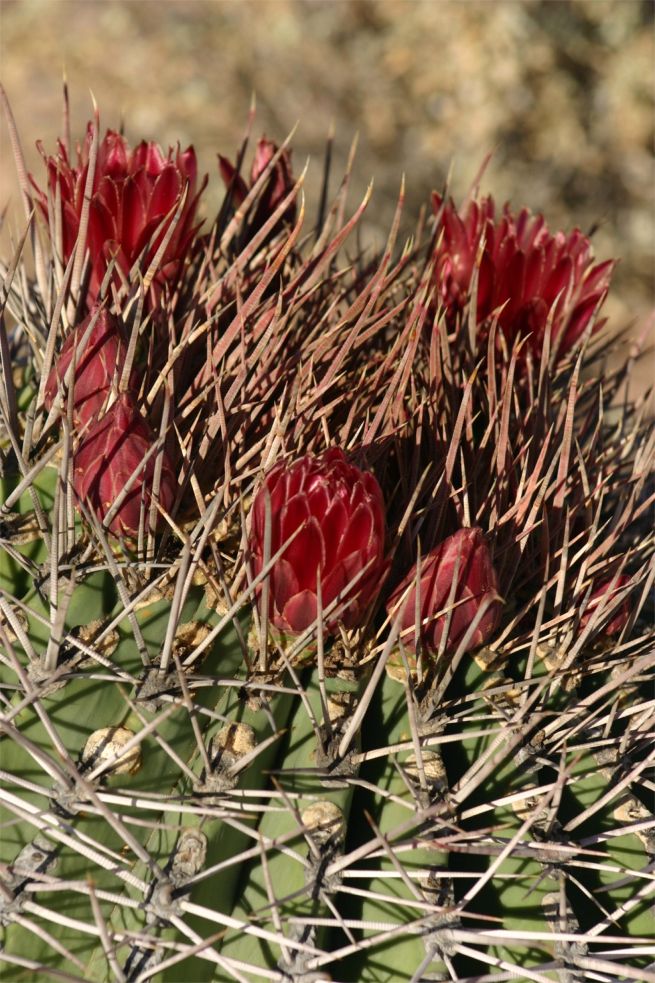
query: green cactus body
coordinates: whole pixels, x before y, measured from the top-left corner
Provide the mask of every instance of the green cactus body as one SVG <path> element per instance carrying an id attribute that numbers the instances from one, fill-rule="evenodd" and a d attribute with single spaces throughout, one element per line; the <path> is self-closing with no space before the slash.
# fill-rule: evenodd
<path id="1" fill-rule="evenodd" d="M 447 800 L 447 745 L 442 757 L 437 745 L 427 749 L 422 740 L 421 760 L 426 784 L 422 789 L 421 765 L 417 765 L 409 720 L 406 689 L 388 674 L 381 685 L 375 709 L 380 729 L 390 747 L 402 746 L 404 750 L 373 759 L 362 772 L 380 790 L 366 806 L 375 825 L 368 822 L 362 810 L 364 805 L 359 796 L 355 802 L 360 837 L 374 845 L 373 851 L 352 868 L 355 874 L 360 867 L 371 873 L 365 878 L 347 878 L 348 885 L 363 892 L 363 897 L 351 896 L 348 911 L 358 924 L 372 927 L 355 929 L 355 935 L 367 946 L 359 952 L 346 958 L 337 978 L 376 982 L 415 978 L 416 972 L 439 974 L 446 972 L 436 940 L 447 936 L 450 920 L 448 912 L 453 903 L 447 851 L 438 846 L 439 838 L 449 834 L 449 811 Z"/>
<path id="2" fill-rule="evenodd" d="M 244 875 L 244 862 L 239 858 L 257 842 L 255 831 L 260 823 L 260 811 L 264 803 L 262 793 L 268 782 L 267 773 L 274 763 L 295 702 L 290 692 L 275 693 L 270 697 L 258 697 L 255 691 L 251 706 L 243 691 L 236 689 L 222 693 L 217 709 L 232 725 L 238 737 L 244 728 L 249 729 L 248 742 L 254 748 L 265 746 L 232 780 L 221 781 L 218 789 L 213 792 L 196 793 L 194 800 L 200 807 L 206 799 L 209 806 L 230 812 L 234 820 L 208 817 L 200 820 L 199 827 L 207 838 L 206 858 L 197 883 L 189 885 L 185 893 L 193 905 L 218 914 L 218 923 L 198 915 L 190 915 L 188 925 L 203 937 L 212 932 L 230 933 L 230 927 L 221 928 L 220 914 L 238 919 L 238 894 Z M 183 973 L 187 978 L 200 981 L 215 979 L 220 970 L 215 962 L 196 957 L 164 971 L 163 978 L 174 982 Z M 198 820 L 187 814 L 180 814 L 180 822 L 198 824 Z M 267 703 L 267 712 L 255 705 L 263 699 Z M 210 871 L 215 867 L 219 869 L 209 877 L 202 876 L 203 870 Z M 173 853 L 174 841 L 168 844 L 169 855 Z M 250 791 L 261 793 L 250 798 L 246 793 Z"/>
<path id="3" fill-rule="evenodd" d="M 334 893 L 335 887 L 326 876 L 326 868 L 342 847 L 354 788 L 348 777 L 340 779 L 338 771 L 331 775 L 326 748 L 321 749 L 316 729 L 327 741 L 324 708 L 316 669 L 306 680 L 303 700 L 296 698 L 287 738 L 273 773 L 275 794 L 271 795 L 252 844 L 259 852 L 243 872 L 234 915 L 244 922 L 273 933 L 282 933 L 280 944 L 240 931 L 228 932 L 221 946 L 222 955 L 254 967 L 277 968 L 289 972 L 301 972 L 304 962 L 326 942 L 328 932 L 321 922 L 330 920 L 325 897 Z M 328 715 L 340 698 L 356 697 L 357 685 L 337 679 L 325 680 Z M 336 739 L 345 717 L 336 716 L 332 724 L 332 741 Z M 282 937 L 293 944 L 284 947 Z"/>
<path id="4" fill-rule="evenodd" d="M 73 775 L 88 736 L 100 726 L 121 726 L 138 734 L 159 715 L 161 719 L 141 745 L 141 765 L 134 774 L 110 776 L 106 784 L 107 793 L 115 792 L 121 802 L 115 813 L 135 844 L 147 844 L 145 855 L 164 865 L 170 853 L 170 841 L 165 832 L 150 832 L 150 823 L 169 825 L 169 817 L 154 810 L 149 822 L 144 822 L 144 802 L 135 807 L 130 804 L 130 796 L 159 794 L 168 787 L 173 793 L 179 783 L 179 767 L 159 742 L 165 742 L 184 762 L 193 757 L 196 744 L 187 709 L 171 704 L 169 714 L 165 702 L 153 712 L 136 701 L 129 682 L 143 667 L 127 620 L 117 623 L 118 643 L 110 657 L 114 670 L 124 674 L 124 681 L 107 688 L 103 666 L 83 667 L 63 688 L 42 699 L 57 736 L 70 757 Z M 93 805 L 88 807 L 82 790 L 71 791 L 58 808 L 62 812 L 58 825 L 71 831 L 72 841 L 54 850 L 57 873 L 62 880 L 85 884 L 89 879 L 97 891 L 122 892 L 127 886 L 119 875 L 127 865 L 123 857 L 134 853 L 134 849 Z M 67 631 L 97 619 L 109 620 L 117 612 L 112 579 L 98 573 L 74 590 L 68 610 Z M 170 608 L 168 601 L 159 601 L 138 612 L 137 619 L 150 657 L 156 657 L 164 639 Z M 34 752 L 53 757 L 52 741 L 32 703 L 18 713 L 15 723 Z M 38 785 L 47 782 L 48 776 L 23 748 L 4 739 L 3 766 L 9 774 L 27 777 Z M 203 671 L 237 675 L 243 659 L 233 636 L 222 637 L 209 653 Z M 93 934 L 80 936 L 78 929 L 56 922 L 46 928 L 84 964 L 98 944 Z M 11 810 L 4 810 L 10 833 L 2 838 L 3 862 L 12 863 L 34 836 L 35 826 L 11 823 Z M 57 910 L 68 919 L 89 920 L 89 899 L 74 889 L 57 895 Z M 181 610 L 180 626 L 199 618 L 210 626 L 218 617 L 204 606 L 203 592 L 195 587 Z M 12 924 L 6 928 L 5 948 L 8 953 L 34 955 L 35 940 Z M 36 615 L 46 613 L 44 604 L 33 600 L 30 637 L 37 653 L 47 642 L 47 628 Z M 211 686 L 200 688 L 194 703 L 198 711 L 214 702 Z M 87 836 L 96 852 L 93 860 L 74 849 Z M 102 979 L 102 969 L 91 960 L 88 979 Z M 26 798 L 42 809 L 44 794 L 29 794 Z M 41 955 L 46 966 L 48 945 L 43 945 Z M 112 908 L 102 903 L 104 918 Z M 52 787 L 45 793 L 53 806 Z M 106 866 L 101 864 L 98 854 L 104 855 Z M 58 756 L 54 756 L 53 765 L 58 768 Z M 99 794 L 98 786 L 92 781 L 92 788 Z"/>
<path id="5" fill-rule="evenodd" d="M 32 495 L 36 495 L 46 516 L 52 508 L 55 482 L 57 473 L 54 468 L 44 468 L 34 480 L 30 491 L 24 491 L 13 508 L 0 516 L 0 589 L 12 598 L 21 599 L 29 591 L 35 570 L 47 559 L 47 551 L 34 511 Z M 18 485 L 18 480 L 0 476 L 0 502 L 5 502 Z M 24 557 L 23 562 L 15 554 Z"/>

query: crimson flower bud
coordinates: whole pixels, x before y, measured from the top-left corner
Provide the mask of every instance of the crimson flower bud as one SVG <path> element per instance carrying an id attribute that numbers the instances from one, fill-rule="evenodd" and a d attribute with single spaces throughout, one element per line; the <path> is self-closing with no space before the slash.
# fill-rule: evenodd
<path id="1" fill-rule="evenodd" d="M 89 215 L 88 242 L 91 265 L 90 294 L 92 299 L 96 297 L 110 261 L 114 258 L 120 271 L 126 275 L 147 246 L 146 265 L 153 259 L 166 233 L 161 226 L 174 209 L 185 189 L 187 194 L 182 212 L 168 244 L 153 285 L 157 291 L 179 276 L 185 256 L 198 228 L 195 223 L 198 200 L 204 184 L 196 194 L 197 164 L 193 147 L 183 151 L 171 148 L 165 156 L 157 144 L 143 141 L 132 151 L 123 135 L 109 129 L 98 148 Z M 64 261 L 68 261 L 75 247 L 80 223 L 94 124 L 88 123 L 85 141 L 77 149 L 77 165 L 70 163 L 65 147 L 59 142 L 57 156 L 49 156 L 39 147 L 46 164 L 51 201 L 57 201 L 57 187 L 61 201 L 61 218 Z M 32 179 L 40 209 L 48 220 L 48 197 Z"/>
<path id="2" fill-rule="evenodd" d="M 258 230 L 274 212 L 294 186 L 290 152 L 284 150 L 272 168 L 257 201 L 255 211 L 250 221 L 250 226 L 253 231 Z M 278 147 L 274 142 L 262 137 L 258 142 L 250 174 L 250 183 L 246 183 L 229 160 L 219 155 L 219 170 L 224 183 L 231 188 L 232 199 L 237 206 L 241 204 L 250 190 L 266 170 L 278 151 Z M 280 221 L 292 223 L 296 216 L 296 202 L 291 202 Z"/>
<path id="3" fill-rule="evenodd" d="M 116 535 L 136 539 L 141 521 L 142 500 L 145 510 L 144 528 L 147 528 L 157 452 L 152 452 L 143 466 L 144 459 L 155 443 L 155 437 L 146 421 L 142 418 L 129 395 L 123 393 L 102 417 L 92 426 L 75 454 L 73 482 L 75 493 L 102 521 L 130 481 L 130 488 L 107 528 Z M 161 472 L 158 501 L 162 509 L 169 511 L 175 498 L 176 480 L 168 455 L 164 452 Z"/>
<path id="4" fill-rule="evenodd" d="M 75 353 L 75 373 L 71 385 L 73 396 L 73 418 L 76 428 L 80 430 L 98 415 L 108 397 L 112 384 L 119 382 L 126 356 L 127 342 L 120 322 L 103 308 L 100 312 L 83 346 L 83 339 L 97 310 L 93 309 L 88 317 L 68 334 L 60 352 L 51 369 L 45 387 L 44 400 L 46 411 L 50 411 L 60 386 L 65 378 Z M 130 378 L 130 389 L 138 388 L 138 373 L 133 369 Z"/>
<path id="5" fill-rule="evenodd" d="M 292 173 L 290 152 L 284 150 L 269 175 L 258 209 L 262 221 L 273 213 L 293 187 L 294 181 Z M 263 136 L 258 142 L 251 170 L 251 185 L 254 185 L 268 167 L 278 150 L 277 145 Z M 293 222 L 296 214 L 296 205 L 293 201 L 284 214 L 284 220 Z"/>
<path id="6" fill-rule="evenodd" d="M 452 201 L 445 202 L 436 192 L 433 196 L 433 209 L 440 217 L 440 238 L 436 249 L 435 264 L 439 298 L 451 319 L 461 312 L 469 299 L 474 270 L 479 259 L 477 294 L 477 319 L 480 326 L 497 311 L 499 325 L 510 348 L 518 337 L 528 337 L 528 345 L 537 356 L 542 351 L 548 318 L 552 316 L 551 345 L 563 356 L 582 335 L 607 294 L 614 261 L 595 264 L 590 240 L 577 228 L 569 234 L 550 232 L 542 215 L 532 215 L 526 208 L 515 216 L 507 204 L 499 217 L 492 197 L 470 200 L 465 211 L 458 211 Z M 595 322 L 594 333 L 604 322 Z"/>
<path id="7" fill-rule="evenodd" d="M 466 647 L 466 651 L 480 646 L 488 640 L 499 624 L 502 604 L 498 596 L 498 584 L 489 549 L 482 531 L 478 528 L 464 528 L 449 537 L 421 560 L 418 584 L 416 564 L 392 594 L 387 603 L 387 610 L 391 619 L 397 619 L 400 612 L 401 641 L 407 650 L 415 652 L 420 638 L 425 651 L 431 655 L 438 652 L 449 615 L 450 623 L 445 649 L 445 653 L 454 652 L 483 604 L 488 605 Z M 418 631 L 415 623 L 417 606 L 417 592 L 421 623 Z M 455 591 L 451 595 L 456 569 L 457 577 Z"/>
<path id="8" fill-rule="evenodd" d="M 582 632 L 594 615 L 601 603 L 604 610 L 608 611 L 616 594 L 628 585 L 632 581 L 628 575 L 621 575 L 612 579 L 603 582 L 591 593 L 584 612 L 581 618 L 579 630 Z M 608 636 L 619 634 L 627 623 L 631 612 L 630 601 L 626 598 L 621 603 L 618 608 L 614 608 L 611 618 L 602 628 L 601 634 Z M 603 618 L 602 613 L 598 618 L 597 624 L 601 625 Z"/>
<path id="9" fill-rule="evenodd" d="M 264 569 L 267 498 L 270 502 L 270 558 L 295 534 L 295 538 L 271 567 L 269 581 L 269 620 L 283 634 L 300 634 L 316 620 L 319 577 L 323 611 L 338 598 L 347 602 L 337 613 L 326 617 L 327 628 L 332 632 L 340 620 L 348 629 L 357 626 L 379 591 L 387 571 L 384 553 L 385 513 L 382 492 L 374 476 L 351 465 L 341 449 L 332 448 L 318 458 L 306 455 L 292 464 L 279 464 L 268 473 L 253 502 L 249 543 L 255 577 Z M 261 605 L 262 587 L 257 596 Z"/>

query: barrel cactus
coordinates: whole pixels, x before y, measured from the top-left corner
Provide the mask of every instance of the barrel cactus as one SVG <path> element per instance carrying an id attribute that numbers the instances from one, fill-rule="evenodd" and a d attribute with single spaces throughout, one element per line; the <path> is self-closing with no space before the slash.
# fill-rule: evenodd
<path id="1" fill-rule="evenodd" d="M 218 158 L 226 197 L 214 221 L 205 216 L 194 151 L 137 145 L 91 121 L 76 155 L 64 140 L 46 160 L 46 175 L 27 175 L 11 110 L 5 105 L 27 219 L 2 270 L 0 422 L 0 586 L 2 958 L 5 979 L 180 980 L 654 980 L 649 913 L 653 887 L 652 736 L 653 441 L 645 396 L 629 389 L 638 349 L 604 330 L 601 313 L 613 263 L 595 262 L 586 236 L 549 231 L 543 217 L 497 210 L 475 191 L 460 209 L 441 192 L 411 238 L 399 240 L 404 191 L 386 244 L 378 251 L 357 251 L 357 230 L 372 199 L 348 205 L 349 172 L 335 189 L 328 169 L 317 220 L 309 216 L 288 145 L 261 139 L 250 167 L 247 135 L 234 163 Z"/>

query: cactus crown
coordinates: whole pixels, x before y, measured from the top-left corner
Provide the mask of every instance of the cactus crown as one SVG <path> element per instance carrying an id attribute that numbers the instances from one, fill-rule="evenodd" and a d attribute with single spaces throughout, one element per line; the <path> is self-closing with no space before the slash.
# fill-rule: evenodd
<path id="1" fill-rule="evenodd" d="M 596 263 L 582 233 L 549 233 L 540 215 L 501 213 L 476 194 L 459 211 L 443 192 L 408 242 L 398 241 L 403 191 L 387 242 L 379 252 L 358 253 L 352 243 L 371 197 L 350 209 L 346 174 L 312 227 L 287 146 L 261 139 L 247 172 L 247 135 L 235 163 L 218 158 L 226 197 L 215 220 L 198 225 L 203 203 L 193 151 L 168 151 L 101 132 L 98 117 L 89 127 L 76 166 L 68 146 L 46 158 L 48 176 L 28 178 L 17 154 L 27 224 L 2 272 L 0 420 L 0 679 L 2 686 L 2 951 L 8 976 L 101 980 L 427 980 L 648 978 L 650 863 L 654 848 L 647 806 L 653 631 L 652 439 L 643 398 L 629 394 L 631 358 L 599 328 L 612 263 Z"/>

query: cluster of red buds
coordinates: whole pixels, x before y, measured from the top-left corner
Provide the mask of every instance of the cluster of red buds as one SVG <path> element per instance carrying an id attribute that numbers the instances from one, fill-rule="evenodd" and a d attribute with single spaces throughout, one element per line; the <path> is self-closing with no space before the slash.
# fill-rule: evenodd
<path id="1" fill-rule="evenodd" d="M 169 237 L 155 275 L 154 285 L 158 291 L 167 283 L 174 283 L 180 275 L 184 259 L 199 227 L 196 218 L 198 200 L 206 182 L 197 190 L 197 163 L 194 147 L 170 149 L 166 155 L 156 143 L 143 141 L 132 151 L 121 133 L 109 130 L 99 145 L 94 169 L 88 219 L 88 243 L 90 263 L 89 299 L 96 299 L 110 262 L 115 264 L 114 279 L 118 286 L 138 260 L 146 271 L 165 238 Z M 72 164 L 65 146 L 59 142 L 56 156 L 49 156 L 40 148 L 46 164 L 48 179 L 47 192 L 40 189 L 32 178 L 38 205 L 47 221 L 57 202 L 61 202 L 62 260 L 67 263 L 76 247 L 82 215 L 94 133 L 93 124 L 89 123 L 84 141 L 77 149 L 77 164 Z M 183 206 L 173 227 L 177 207 Z"/>
<path id="2" fill-rule="evenodd" d="M 499 217 L 492 197 L 470 200 L 464 212 L 460 214 L 453 202 L 433 193 L 433 209 L 438 217 L 439 237 L 435 257 L 438 297 L 452 321 L 471 299 L 474 274 L 477 270 L 476 317 L 478 325 L 486 327 L 494 314 L 510 350 L 518 339 L 525 339 L 536 357 L 542 353 L 547 328 L 550 324 L 550 348 L 562 357 L 582 336 L 600 307 L 608 291 L 614 260 L 594 264 L 591 243 L 578 228 L 568 235 L 550 232 L 542 215 L 533 215 L 525 208 L 515 217 L 507 203 Z M 591 327 L 594 333 L 603 323 L 597 320 Z"/>
<path id="3" fill-rule="evenodd" d="M 249 545 L 254 577 L 268 570 L 268 619 L 284 635 L 297 635 L 318 622 L 319 599 L 326 629 L 332 633 L 339 621 L 348 629 L 362 624 L 366 612 L 377 599 L 388 573 L 388 560 L 385 554 L 385 509 L 381 489 L 373 474 L 352 466 L 340 448 L 332 448 L 317 458 L 308 455 L 290 464 L 277 464 L 266 476 L 253 502 Z M 466 651 L 482 645 L 498 627 L 502 606 L 489 547 L 480 528 L 466 528 L 449 537 L 418 564 L 393 591 L 387 603 L 390 620 L 400 619 L 400 640 L 407 650 L 415 653 L 420 643 L 427 655 L 436 655 L 441 650 L 451 654 L 463 640 Z M 265 592 L 261 581 L 256 592 L 261 605 Z"/>
<path id="4" fill-rule="evenodd" d="M 267 473 L 253 503 L 250 524 L 249 548 L 260 607 L 267 596 L 269 623 L 284 635 L 297 636 L 319 622 L 319 604 L 327 632 L 335 632 L 338 621 L 349 629 L 362 624 L 368 611 L 374 606 L 387 577 L 389 561 L 385 553 L 385 508 L 381 489 L 373 474 L 354 467 L 339 448 L 332 448 L 318 458 L 307 455 L 289 464 L 279 464 Z M 391 624 L 397 622 L 400 642 L 414 665 L 419 648 L 428 658 L 473 650 L 490 641 L 499 626 L 503 608 L 498 579 L 487 539 L 480 528 L 460 528 L 414 564 L 387 599 L 386 606 Z M 631 582 L 624 574 L 597 587 L 590 596 L 579 629 L 583 630 L 601 605 L 612 607 L 611 616 L 603 628 L 603 635 L 619 634 L 629 619 L 630 605 L 624 597 L 617 610 L 611 599 Z"/>
<path id="5" fill-rule="evenodd" d="M 134 538 L 143 526 L 143 515 L 151 510 L 151 491 L 156 474 L 158 487 L 156 519 L 173 504 L 177 485 L 167 452 L 153 453 L 156 438 L 138 406 L 139 373 L 133 367 L 123 380 L 127 342 L 121 322 L 96 302 L 111 263 L 115 287 L 128 280 L 135 263 L 145 272 L 156 257 L 157 263 L 147 303 L 156 311 L 163 289 L 177 284 L 200 226 L 197 220 L 197 205 L 208 178 L 198 187 L 198 168 L 194 147 L 169 149 L 166 155 L 156 143 L 143 141 L 132 150 L 122 134 L 109 129 L 93 154 L 95 127 L 90 122 L 74 163 L 61 140 L 55 155 L 48 155 L 38 144 L 46 165 L 47 185 L 42 190 L 31 176 L 36 203 L 50 228 L 59 230 L 60 259 L 67 264 L 76 249 L 82 222 L 90 167 L 92 171 L 86 245 L 90 266 L 86 293 L 90 315 L 68 334 L 48 376 L 44 396 L 45 410 L 50 411 L 57 400 L 61 412 L 65 412 L 70 398 L 77 442 L 74 467 L 74 486 L 78 496 L 115 535 Z M 233 203 L 240 205 L 259 181 L 251 229 L 260 229 L 294 187 L 289 153 L 263 137 L 258 143 L 248 185 L 225 157 L 219 157 L 220 174 L 230 187 Z M 292 200 L 279 223 L 295 219 L 295 204 Z"/>
<path id="6" fill-rule="evenodd" d="M 62 142 L 55 156 L 45 155 L 48 187 L 43 191 L 33 182 L 40 211 L 60 233 L 63 262 L 73 256 L 81 226 L 90 167 L 94 169 L 88 215 L 88 317 L 69 333 L 45 384 L 45 409 L 71 410 L 77 439 L 73 481 L 78 496 L 115 535 L 133 539 L 146 522 L 170 510 L 177 494 L 173 466 L 138 407 L 139 373 L 133 368 L 126 372 L 127 340 L 121 323 L 96 302 L 111 262 L 117 286 L 139 262 L 143 271 L 158 257 L 149 304 L 156 306 L 163 290 L 179 281 L 199 228 L 196 214 L 200 193 L 194 147 L 164 151 L 156 144 L 143 141 L 132 151 L 122 134 L 109 130 L 94 152 L 94 129 L 91 123 L 73 165 Z M 257 596 L 271 626 L 284 635 L 299 635 L 321 622 L 328 632 L 360 626 L 377 606 L 391 563 L 385 549 L 386 520 L 383 494 L 374 474 L 357 468 L 335 447 L 323 454 L 277 465 L 265 475 L 253 504 L 249 535 L 250 570 L 258 582 Z M 549 333 L 550 350 L 561 356 L 601 325 L 596 316 L 608 289 L 614 262 L 594 263 L 590 242 L 580 231 L 550 233 L 543 218 L 524 209 L 516 217 L 507 204 L 498 216 L 492 197 L 469 200 L 464 212 L 434 193 L 433 200 L 438 232 L 434 256 L 435 294 L 452 326 L 475 296 L 477 329 L 485 336 L 494 322 L 509 348 L 524 338 L 530 351 L 539 358 Z M 392 587 L 386 606 L 390 622 L 398 625 L 400 643 L 411 656 L 419 650 L 429 656 L 476 648 L 489 640 L 500 625 L 502 602 L 490 544 L 480 528 L 460 528 L 422 558 Z M 234 207 L 250 202 L 246 228 L 253 234 L 280 211 L 275 231 L 296 218 L 290 152 L 260 138 L 247 182 L 228 159 L 219 155 L 219 171 Z M 621 578 L 592 591 L 579 625 L 583 630 L 609 592 L 626 586 Z M 624 601 L 603 628 L 608 635 L 620 631 L 629 611 Z M 62 210 L 52 222 L 53 208 Z"/>

